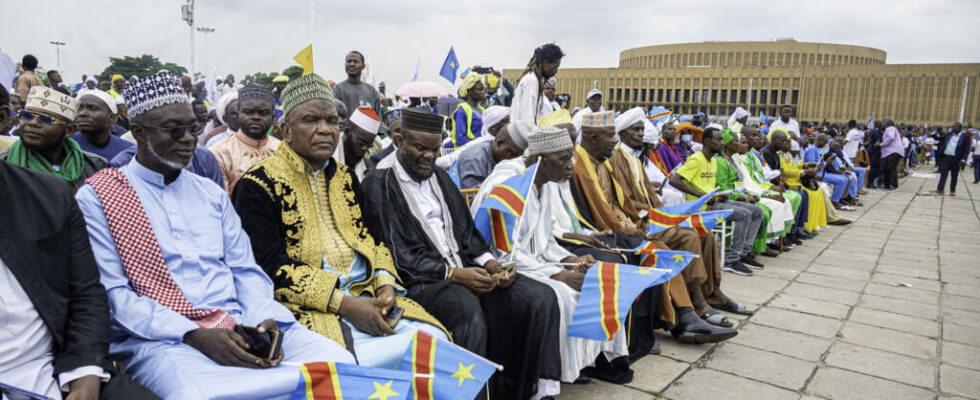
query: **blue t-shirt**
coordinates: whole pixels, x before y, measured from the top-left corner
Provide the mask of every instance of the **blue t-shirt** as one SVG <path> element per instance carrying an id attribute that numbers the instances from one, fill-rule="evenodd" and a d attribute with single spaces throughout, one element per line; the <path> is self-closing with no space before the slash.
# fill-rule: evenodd
<path id="1" fill-rule="evenodd" d="M 134 148 L 135 144 L 132 143 L 114 135 L 109 134 L 109 140 L 104 147 L 100 147 L 93 144 L 82 132 L 76 132 L 71 138 L 77 142 L 83 151 L 98 155 L 108 160 L 112 160 L 116 155 L 125 150 L 130 148 Z"/>

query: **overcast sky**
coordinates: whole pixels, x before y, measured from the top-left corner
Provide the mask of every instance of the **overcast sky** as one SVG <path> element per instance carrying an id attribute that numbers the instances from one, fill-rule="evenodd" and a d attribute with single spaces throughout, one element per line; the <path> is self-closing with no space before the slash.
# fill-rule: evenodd
<path id="1" fill-rule="evenodd" d="M 946 63 L 979 62 L 978 28 L 973 18 L 980 13 L 980 0 L 863 1 L 847 0 L 796 1 L 676 1 L 564 0 L 427 1 L 423 0 L 341 1 L 316 0 L 314 51 L 316 72 L 330 79 L 343 80 L 343 56 L 351 49 L 361 50 L 374 70 L 375 81 L 386 81 L 392 89 L 409 79 L 419 59 L 422 79 L 439 81 L 438 72 L 450 46 L 454 46 L 461 64 L 522 68 L 537 45 L 555 41 L 567 54 L 561 67 L 615 67 L 621 50 L 647 45 L 712 40 L 767 40 L 788 37 L 801 41 L 864 45 L 887 51 L 887 63 Z M 100 73 L 111 56 L 150 54 L 189 68 L 189 31 L 179 14 L 183 0 L 2 0 L 3 21 L 0 25 L 0 49 L 17 61 L 27 52 L 36 55 L 45 69 L 56 67 L 54 40 L 68 42 L 61 50 L 61 68 L 68 82 L 78 82 L 82 73 Z M 216 65 L 219 74 L 233 73 L 238 77 L 257 71 L 280 71 L 293 63 L 292 56 L 310 42 L 309 0 L 197 0 L 195 7 L 195 25 L 216 28 L 208 37 L 206 65 L 204 35 L 196 34 L 195 69 L 207 73 Z"/>

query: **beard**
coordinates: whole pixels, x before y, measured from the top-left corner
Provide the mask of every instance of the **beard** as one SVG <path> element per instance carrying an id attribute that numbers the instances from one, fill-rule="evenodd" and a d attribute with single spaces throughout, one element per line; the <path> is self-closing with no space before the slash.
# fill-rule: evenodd
<path id="1" fill-rule="evenodd" d="M 153 147 L 147 143 L 143 143 L 147 146 L 149 156 L 156 161 L 174 170 L 180 170 L 185 168 L 190 165 L 190 159 L 185 163 L 174 161 L 168 160 L 158 154 Z"/>
<path id="2" fill-rule="evenodd" d="M 413 164 L 408 158 L 405 149 L 399 149 L 396 153 L 397 160 L 399 161 L 406 172 L 412 179 L 419 182 L 427 179 L 431 177 L 434 173 L 434 169 L 430 168 L 427 173 L 420 173 L 413 168 L 412 169 Z M 433 162 L 433 168 L 435 165 Z"/>

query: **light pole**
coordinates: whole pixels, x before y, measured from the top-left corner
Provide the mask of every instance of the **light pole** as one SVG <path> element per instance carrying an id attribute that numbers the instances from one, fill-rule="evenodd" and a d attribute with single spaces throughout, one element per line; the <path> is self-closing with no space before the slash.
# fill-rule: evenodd
<path id="1" fill-rule="evenodd" d="M 208 63 L 208 34 L 214 32 L 215 30 L 214 28 L 204 27 L 197 27 L 196 30 L 204 34 L 204 58 L 205 66 L 204 64 L 205 71 L 207 71 Z"/>
<path id="2" fill-rule="evenodd" d="M 65 42 L 61 41 L 50 41 L 50 45 L 51 44 L 56 46 L 56 59 L 57 69 L 59 73 L 61 72 L 60 63 L 60 47 L 66 44 Z"/>
<path id="3" fill-rule="evenodd" d="M 186 0 L 186 4 L 182 5 L 182 19 L 189 25 L 190 51 L 190 71 L 191 76 L 194 76 L 195 67 L 194 64 L 194 23 L 193 8 L 194 0 Z"/>

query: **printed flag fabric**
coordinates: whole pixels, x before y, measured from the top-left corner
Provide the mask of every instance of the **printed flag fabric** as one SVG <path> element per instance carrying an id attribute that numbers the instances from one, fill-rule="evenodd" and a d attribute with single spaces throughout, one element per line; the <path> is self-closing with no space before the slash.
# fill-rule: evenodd
<path id="1" fill-rule="evenodd" d="M 439 75 L 443 77 L 448 80 L 452 84 L 454 84 L 456 79 L 456 74 L 459 68 L 459 63 L 454 50 L 452 46 L 449 52 L 440 71 Z"/>
<path id="2" fill-rule="evenodd" d="M 359 399 L 399 400 L 408 398 L 411 390 L 412 374 L 404 371 L 377 368 L 339 363 L 316 362 L 302 365 L 298 384 L 290 400 L 326 400 Z"/>
<path id="3" fill-rule="evenodd" d="M 718 224 L 724 221 L 732 212 L 732 210 L 720 210 L 718 211 L 713 211 L 703 212 L 691 215 L 690 218 L 679 225 L 680 227 L 695 231 L 699 236 L 703 236 L 708 233 Z"/>
<path id="4" fill-rule="evenodd" d="M 512 248 L 511 238 L 519 217 L 523 214 L 526 197 L 530 191 L 538 164 L 534 164 L 518 174 L 506 180 L 493 188 L 482 203 L 474 218 L 475 226 L 484 238 L 496 248 L 509 253 Z"/>
<path id="5" fill-rule="evenodd" d="M 679 205 L 664 207 L 657 209 L 663 213 L 677 215 L 690 215 L 702 209 L 709 199 L 710 200 L 717 192 L 717 188 L 697 199 L 692 200 Z"/>
<path id="6" fill-rule="evenodd" d="M 407 398 L 420 400 L 445 399 L 469 400 L 475 398 L 487 381 L 497 369 L 497 365 L 450 342 L 435 338 L 421 331 L 417 331 L 411 345 L 403 358 L 401 367 L 403 371 L 411 372 L 414 376 Z"/>
<path id="7" fill-rule="evenodd" d="M 596 262 L 585 275 L 580 297 L 567 331 L 570 336 L 600 341 L 609 341 L 623 326 L 625 318 L 633 302 L 644 289 L 667 281 L 677 274 L 673 272 L 657 270 L 633 265 L 602 262 Z"/>
<path id="8" fill-rule="evenodd" d="M 642 254 L 640 264 L 640 266 L 671 270 L 674 275 L 680 272 L 695 258 L 695 254 L 686 251 L 662 250 L 659 249 L 652 252 L 637 254 Z"/>

